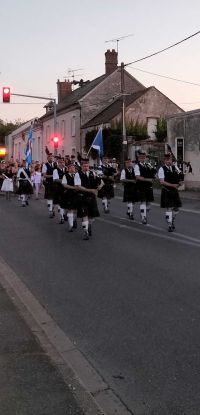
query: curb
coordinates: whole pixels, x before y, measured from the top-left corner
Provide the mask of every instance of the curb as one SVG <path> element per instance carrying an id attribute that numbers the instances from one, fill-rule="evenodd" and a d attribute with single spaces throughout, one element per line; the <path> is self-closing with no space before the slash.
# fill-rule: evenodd
<path id="1" fill-rule="evenodd" d="M 33 295 L 17 275 L 0 256 L 0 282 L 35 336 L 36 336 L 43 348 L 62 375 L 65 382 L 72 392 L 80 407 L 86 415 L 130 415 L 132 413 L 120 399 L 85 357 L 78 349 L 75 342 L 73 343 L 60 328 L 44 308 Z"/>

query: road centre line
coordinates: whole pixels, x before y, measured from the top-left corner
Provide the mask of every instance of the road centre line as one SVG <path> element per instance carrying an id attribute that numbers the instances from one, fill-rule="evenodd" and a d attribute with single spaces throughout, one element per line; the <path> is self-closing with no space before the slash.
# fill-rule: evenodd
<path id="1" fill-rule="evenodd" d="M 180 212 L 181 211 L 188 213 L 200 214 L 200 210 L 190 209 L 184 208 L 180 208 Z M 156 207 L 160 207 L 160 204 L 158 203 L 152 202 L 151 205 Z M 123 200 L 124 199 L 120 196 L 115 196 L 115 199 L 119 200 Z M 140 202 L 135 202 L 138 203 Z"/>
<path id="2" fill-rule="evenodd" d="M 187 235 L 182 234 L 178 234 L 174 233 L 169 235 L 165 234 L 161 234 L 154 232 L 148 232 L 148 228 L 151 228 L 164 231 L 163 230 L 162 228 L 157 228 L 152 225 L 141 225 L 142 224 L 138 222 L 134 222 L 138 225 L 138 224 L 142 226 L 146 227 L 146 231 L 145 229 L 139 229 L 135 227 L 121 224 L 111 220 L 100 217 L 98 220 L 99 221 L 103 222 L 108 223 L 115 226 L 133 231 L 137 233 L 145 234 L 149 236 L 153 236 L 156 237 L 170 241 L 178 242 L 182 244 L 188 245 L 200 248 L 200 240 L 199 240 L 195 238 L 185 236 Z M 113 218 L 120 219 L 122 219 L 122 218 L 115 216 L 113 216 Z M 180 238 L 177 238 L 176 235 L 181 235 Z M 123 217 L 123 220 L 127 220 L 125 219 Z M 184 239 L 183 239 L 181 238 L 185 238 L 185 241 Z M 188 239 L 187 241 L 186 238 Z"/>

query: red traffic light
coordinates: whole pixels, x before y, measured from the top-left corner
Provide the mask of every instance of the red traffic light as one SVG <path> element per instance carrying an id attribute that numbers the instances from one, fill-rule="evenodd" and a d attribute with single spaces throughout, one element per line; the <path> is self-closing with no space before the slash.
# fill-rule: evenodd
<path id="1" fill-rule="evenodd" d="M 54 136 L 53 138 L 54 148 L 58 148 L 59 138 L 58 136 Z"/>
<path id="2" fill-rule="evenodd" d="M 4 87 L 2 88 L 3 102 L 5 103 L 9 103 L 10 101 L 10 87 Z"/>

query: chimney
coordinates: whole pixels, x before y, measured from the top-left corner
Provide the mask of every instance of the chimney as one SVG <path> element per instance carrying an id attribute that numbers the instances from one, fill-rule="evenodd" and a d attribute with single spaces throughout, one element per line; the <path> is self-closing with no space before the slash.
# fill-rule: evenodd
<path id="1" fill-rule="evenodd" d="M 110 50 L 108 49 L 105 53 L 105 72 L 108 76 L 110 74 L 117 69 L 118 63 L 118 54 L 115 50 L 115 49 Z"/>
<path id="2" fill-rule="evenodd" d="M 61 83 L 59 79 L 58 78 L 57 85 L 58 100 L 58 104 L 64 100 L 72 91 L 72 88 L 71 83 L 68 79 L 66 82 L 66 80 L 62 82 Z"/>

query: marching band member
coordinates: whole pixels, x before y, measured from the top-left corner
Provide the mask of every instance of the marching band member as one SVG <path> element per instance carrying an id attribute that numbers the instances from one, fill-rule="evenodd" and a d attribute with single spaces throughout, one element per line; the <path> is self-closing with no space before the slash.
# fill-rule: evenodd
<path id="1" fill-rule="evenodd" d="M 74 163 L 70 163 L 72 164 L 68 164 L 68 171 L 66 171 L 64 175 L 62 180 L 62 184 L 65 190 L 63 194 L 63 197 L 61 201 L 61 209 L 62 207 L 67 210 L 67 216 L 68 220 L 69 232 L 73 232 L 73 230 L 77 228 L 77 188 L 75 187 L 74 180 L 76 172 L 76 167 Z"/>
<path id="2" fill-rule="evenodd" d="M 53 162 L 53 157 L 52 153 L 49 153 L 47 156 L 47 162 L 44 164 L 43 165 L 42 170 L 43 180 L 44 178 L 43 183 L 45 187 L 45 192 L 44 197 L 47 201 L 48 208 L 49 212 L 49 217 L 52 218 L 55 216 L 53 204 L 54 193 L 53 180 L 53 171 L 55 167 L 54 163 Z"/>
<path id="3" fill-rule="evenodd" d="M 101 175 L 101 179 L 102 179 L 104 184 L 98 193 L 98 197 L 102 199 L 102 203 L 103 207 L 105 213 L 109 213 L 109 208 L 110 200 L 115 197 L 114 196 L 114 180 L 116 173 L 116 169 L 109 165 L 109 161 L 107 157 L 103 157 L 103 163 L 101 166 L 102 173 Z"/>
<path id="4" fill-rule="evenodd" d="M 89 164 L 89 159 L 82 159 L 81 170 L 75 174 L 74 184 L 77 188 L 78 192 L 77 196 L 78 204 L 78 216 L 82 218 L 82 226 L 84 231 L 84 235 L 83 239 L 87 241 L 92 234 L 92 230 L 91 226 L 92 222 L 95 217 L 99 217 L 99 210 L 98 210 L 96 197 L 98 192 L 98 187 L 101 181 L 93 171 L 90 171 Z"/>
<path id="5" fill-rule="evenodd" d="M 63 197 L 64 187 L 63 189 L 62 181 L 63 177 L 66 172 L 64 158 L 59 157 L 57 160 L 57 164 L 53 171 L 53 194 L 54 192 L 53 201 L 53 206 L 57 205 L 59 214 L 60 214 L 60 219 L 59 224 L 64 224 L 64 215 L 65 211 L 64 210 L 61 206 L 61 201 Z"/>
<path id="6" fill-rule="evenodd" d="M 134 170 L 137 182 L 138 198 L 140 202 L 140 207 L 141 219 L 143 224 L 147 224 L 147 213 L 150 209 L 150 202 L 154 201 L 153 188 L 152 184 L 153 180 L 155 177 L 156 171 L 150 164 L 146 162 L 146 154 L 144 151 L 140 150 L 137 152 L 138 161 L 135 166 Z"/>
<path id="7" fill-rule="evenodd" d="M 125 160 L 125 167 L 121 172 L 120 180 L 124 186 L 123 201 L 127 203 L 127 215 L 129 219 L 134 220 L 134 216 L 133 211 L 134 205 L 137 201 L 137 192 L 136 179 L 132 161 L 131 159 L 127 158 L 127 160 Z"/>
<path id="8" fill-rule="evenodd" d="M 161 207 L 166 209 L 165 215 L 168 226 L 168 231 L 172 233 L 175 229 L 175 217 L 179 211 L 179 207 L 181 207 L 181 202 L 178 190 L 180 183 L 184 180 L 184 176 L 180 170 L 173 164 L 172 159 L 172 153 L 166 153 L 164 160 L 164 165 L 160 168 L 158 172 L 158 176 L 160 183 L 162 187 L 161 194 Z"/>
<path id="9" fill-rule="evenodd" d="M 22 205 L 20 206 L 25 207 L 27 204 L 28 206 L 28 196 L 33 193 L 33 186 L 30 178 L 31 176 L 30 170 L 27 168 L 26 167 L 26 162 L 24 159 L 20 167 L 17 174 L 17 178 L 19 185 L 17 192 L 20 196 L 20 198 Z"/>

